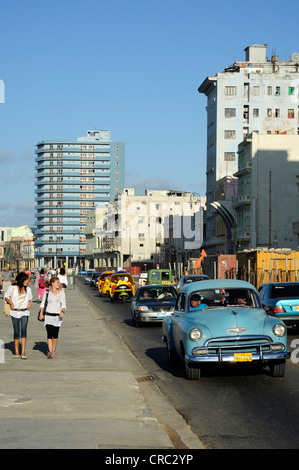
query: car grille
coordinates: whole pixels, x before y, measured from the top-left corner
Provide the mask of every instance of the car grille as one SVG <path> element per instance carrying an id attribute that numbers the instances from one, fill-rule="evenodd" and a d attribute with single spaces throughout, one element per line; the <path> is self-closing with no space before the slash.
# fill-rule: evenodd
<path id="1" fill-rule="evenodd" d="M 224 353 L 246 352 L 269 351 L 271 348 L 270 343 L 272 343 L 271 338 L 264 336 L 237 336 L 235 337 L 227 337 L 215 338 L 206 341 L 205 345 L 208 349 L 209 354 L 218 354 L 220 350 Z"/>
<path id="2" fill-rule="evenodd" d="M 173 310 L 173 307 L 171 306 L 167 306 L 163 307 L 152 307 L 152 310 L 155 312 L 168 312 Z"/>

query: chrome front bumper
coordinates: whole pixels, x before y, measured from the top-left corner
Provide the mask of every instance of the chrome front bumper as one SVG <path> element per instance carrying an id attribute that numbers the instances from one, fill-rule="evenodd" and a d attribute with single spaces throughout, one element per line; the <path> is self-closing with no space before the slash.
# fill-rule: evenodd
<path id="1" fill-rule="evenodd" d="M 162 322 L 165 318 L 173 315 L 173 311 L 157 312 L 146 312 L 142 311 L 144 312 L 135 312 L 136 320 L 140 321 L 141 322 Z"/>
<path id="2" fill-rule="evenodd" d="M 200 364 L 201 363 L 213 364 L 232 363 L 236 363 L 234 353 L 228 353 L 220 352 L 217 354 L 209 354 L 200 356 L 190 355 L 185 355 L 185 361 L 188 363 Z M 245 361 L 248 362 L 259 362 L 276 360 L 284 360 L 290 358 L 290 353 L 284 350 L 284 351 L 269 352 L 265 352 L 262 354 L 256 353 L 252 353 L 251 361 Z M 242 361 L 238 361 L 238 363 L 242 363 Z"/>
<path id="3" fill-rule="evenodd" d="M 244 358 L 244 362 L 262 362 L 284 360 L 290 357 L 290 352 L 287 351 L 284 343 L 278 342 L 273 342 L 270 337 L 264 336 L 249 336 L 227 337 L 213 338 L 205 342 L 204 346 L 198 347 L 194 347 L 190 354 L 185 354 L 185 361 L 188 363 L 212 363 L 216 364 L 242 362 L 242 354 Z M 249 358 L 245 356 L 249 354 Z"/>

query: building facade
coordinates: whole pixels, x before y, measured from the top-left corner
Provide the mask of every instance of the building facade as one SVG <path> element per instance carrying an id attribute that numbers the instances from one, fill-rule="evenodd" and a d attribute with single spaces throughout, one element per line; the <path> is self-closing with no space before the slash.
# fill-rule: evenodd
<path id="1" fill-rule="evenodd" d="M 35 267 L 35 256 L 34 235 L 31 229 L 26 225 L 16 227 L 0 227 L 0 265 L 1 269 L 8 265 L 12 268 L 21 270 L 27 268 L 31 269 Z"/>
<path id="2" fill-rule="evenodd" d="M 215 76 L 208 76 L 197 90 L 207 96 L 207 166 L 206 193 L 207 199 L 206 230 L 206 237 L 205 244 L 209 253 L 217 253 L 217 238 L 215 209 L 212 205 L 216 200 L 217 181 L 234 174 L 238 169 L 237 155 L 239 143 L 249 134 L 254 131 L 263 134 L 279 134 L 283 132 L 294 134 L 298 134 L 298 99 L 299 67 L 299 54 L 295 53 L 291 54 L 289 61 L 282 61 L 274 54 L 270 61 L 266 57 L 267 44 L 263 45 L 253 45 L 245 48 L 245 61 L 238 61 Z"/>
<path id="3" fill-rule="evenodd" d="M 298 180 L 296 176 L 299 172 L 299 155 L 298 151 L 299 141 L 299 135 L 262 135 L 254 132 L 239 145 L 239 169 L 235 174 L 238 178 L 238 195 L 235 201 L 235 206 L 237 217 L 236 241 L 238 250 L 264 248 L 287 248 L 295 251 L 298 246 L 298 239 L 293 230 L 295 222 L 299 220 L 298 190 L 297 184 Z"/>
<path id="4" fill-rule="evenodd" d="M 124 188 L 121 194 L 108 204 L 106 209 L 98 208 L 87 213 L 87 245 L 89 249 L 86 253 L 86 268 L 130 268 L 136 266 L 140 266 L 145 269 L 156 265 L 176 270 L 180 265 L 180 274 L 188 262 L 188 251 L 193 253 L 201 248 L 202 242 L 202 214 L 205 204 L 205 198 L 190 192 L 165 190 L 146 190 L 144 196 L 136 195 L 133 188 Z"/>
<path id="5" fill-rule="evenodd" d="M 104 202 L 110 201 L 124 187 L 124 170 L 125 146 L 123 142 L 112 142 L 109 131 L 93 130 L 87 132 L 86 137 L 80 137 L 75 141 L 42 141 L 37 144 L 36 153 L 36 255 L 38 266 L 76 268 L 83 264 L 85 252 L 85 235 L 86 215 L 87 211 Z"/>

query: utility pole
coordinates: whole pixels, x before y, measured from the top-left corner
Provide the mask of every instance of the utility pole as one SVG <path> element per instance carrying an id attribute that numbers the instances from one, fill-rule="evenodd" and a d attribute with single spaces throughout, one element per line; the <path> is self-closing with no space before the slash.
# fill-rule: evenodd
<path id="1" fill-rule="evenodd" d="M 269 249 L 272 248 L 272 203 L 271 198 L 272 196 L 271 191 L 272 193 L 271 182 L 271 169 L 269 172 Z"/>

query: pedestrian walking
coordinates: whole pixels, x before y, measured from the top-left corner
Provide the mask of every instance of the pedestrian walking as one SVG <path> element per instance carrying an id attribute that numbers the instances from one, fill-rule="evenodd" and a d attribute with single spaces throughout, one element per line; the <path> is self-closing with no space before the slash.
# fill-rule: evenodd
<path id="1" fill-rule="evenodd" d="M 68 284 L 67 276 L 66 275 L 64 267 L 60 268 L 60 271 L 57 277 L 59 278 L 61 287 L 62 288 L 64 289 L 67 288 Z"/>
<path id="2" fill-rule="evenodd" d="M 41 304 L 40 318 L 41 320 L 45 319 L 45 325 L 47 333 L 48 352 L 47 357 L 50 359 L 57 357 L 55 353 L 57 345 L 59 332 L 63 319 L 66 309 L 66 301 L 65 292 L 61 288 L 59 279 L 56 277 L 52 277 L 50 281 L 50 287 L 49 291 L 44 294 Z M 46 308 L 44 312 L 45 303 L 46 303 Z"/>
<path id="3" fill-rule="evenodd" d="M 31 276 L 31 272 L 28 267 L 26 267 L 25 272 L 28 276 L 29 280 L 29 284 L 30 286 Z"/>
<path id="4" fill-rule="evenodd" d="M 16 277 L 15 284 L 9 286 L 4 295 L 5 301 L 10 304 L 11 311 L 10 315 L 12 319 L 15 354 L 16 358 L 20 357 L 19 350 L 19 343 L 21 337 L 21 359 L 26 359 L 27 358 L 25 353 L 27 337 L 27 328 L 32 302 L 32 293 L 31 289 L 28 285 L 29 281 L 28 275 L 24 272 L 20 272 Z"/>
<path id="5" fill-rule="evenodd" d="M 0 282 L 2 285 L 3 296 L 8 288 L 11 284 L 13 279 L 13 274 L 11 270 L 10 270 L 8 266 L 5 266 L 4 269 L 1 274 Z"/>
<path id="6" fill-rule="evenodd" d="M 38 290 L 38 300 L 41 301 L 47 289 L 47 276 L 45 273 L 44 269 L 42 268 L 40 272 L 37 276 L 35 282 L 35 286 Z"/>

